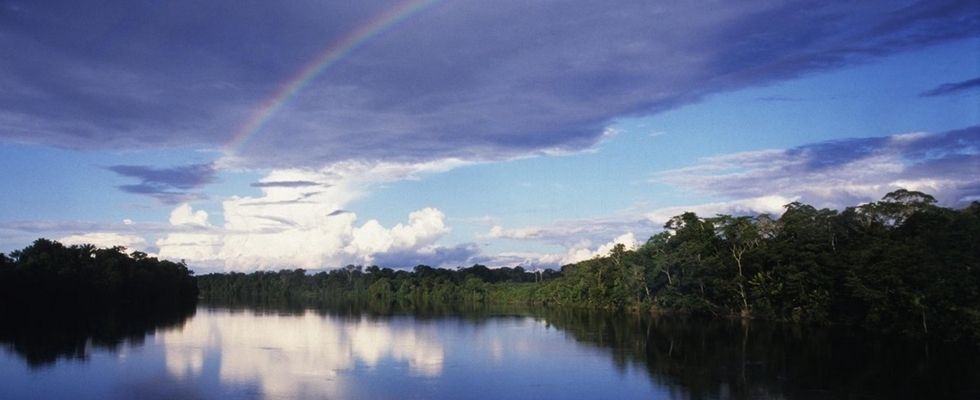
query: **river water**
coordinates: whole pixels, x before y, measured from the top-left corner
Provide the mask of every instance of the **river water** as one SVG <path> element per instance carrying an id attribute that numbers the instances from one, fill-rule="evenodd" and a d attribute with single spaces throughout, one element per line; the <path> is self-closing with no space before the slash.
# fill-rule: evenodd
<path id="1" fill-rule="evenodd" d="M 743 398 L 806 399 L 980 398 L 980 363 L 968 347 L 902 341 L 821 329 L 729 321 L 642 318 L 625 314 L 563 311 L 490 311 L 410 313 L 369 313 L 353 310 L 214 308 L 201 306 L 182 315 L 157 321 L 103 320 L 0 328 L 0 399 L 62 398 L 67 399 L 282 399 L 305 398 L 356 399 L 713 399 Z"/>

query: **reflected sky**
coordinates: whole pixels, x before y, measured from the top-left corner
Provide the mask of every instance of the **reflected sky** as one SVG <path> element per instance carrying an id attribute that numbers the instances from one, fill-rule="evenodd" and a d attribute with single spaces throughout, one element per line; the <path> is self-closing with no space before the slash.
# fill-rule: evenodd
<path id="1" fill-rule="evenodd" d="M 236 385 L 256 384 L 264 396 L 270 398 L 289 398 L 315 394 L 333 398 L 344 398 L 352 394 L 345 387 L 344 376 L 358 370 L 374 372 L 382 365 L 406 370 L 413 377 L 439 377 L 443 371 L 444 351 L 439 341 L 441 336 L 436 324 L 417 324 L 405 319 L 371 320 L 364 318 L 343 319 L 323 316 L 310 311 L 300 315 L 262 315 L 249 312 L 236 313 L 205 311 L 182 328 L 157 335 L 157 343 L 165 347 L 166 365 L 172 375 L 184 380 L 200 376 L 208 369 L 216 369 L 221 383 Z"/>
<path id="2" fill-rule="evenodd" d="M 537 319 L 520 316 L 470 320 L 459 317 L 419 319 L 409 316 L 380 317 L 327 315 L 312 311 L 290 314 L 201 309 L 182 326 L 152 332 L 141 345 L 125 344 L 114 350 L 91 348 L 85 360 L 64 359 L 48 367 L 32 369 L 8 351 L 0 351 L 0 385 L 11 398 L 245 398 L 268 399 L 311 398 L 383 398 L 397 399 L 428 398 L 615 398 L 662 397 L 663 392 L 653 384 L 641 368 L 614 363 L 609 352 L 576 343 L 575 339 Z"/>

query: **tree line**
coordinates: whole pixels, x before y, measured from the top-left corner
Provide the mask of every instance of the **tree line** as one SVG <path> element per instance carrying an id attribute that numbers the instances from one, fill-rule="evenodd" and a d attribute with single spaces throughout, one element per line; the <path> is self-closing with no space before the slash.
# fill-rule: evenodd
<path id="1" fill-rule="evenodd" d="M 39 239 L 23 249 L 14 251 L 7 255 L 0 253 L 0 302 L 3 314 L 68 311 L 101 313 L 107 310 L 144 310 L 152 308 L 193 306 L 197 302 L 198 291 L 195 277 L 183 262 L 160 260 L 138 251 L 126 253 L 124 247 L 98 248 L 92 245 L 78 245 L 66 246 L 56 241 Z"/>
<path id="2" fill-rule="evenodd" d="M 237 272 L 202 275 L 198 277 L 198 284 L 203 298 L 208 301 L 233 305 L 237 303 L 285 306 L 318 303 L 333 305 L 347 303 L 397 303 L 411 308 L 463 303 L 470 304 L 521 302 L 520 297 L 503 292 L 532 288 L 536 283 L 557 278 L 562 273 L 554 270 L 531 272 L 521 267 L 489 268 L 483 265 L 454 269 L 436 268 L 419 264 L 410 270 L 349 265 L 342 268 L 310 274 L 303 269 L 253 272 L 248 274 Z"/>
<path id="3" fill-rule="evenodd" d="M 310 275 L 302 270 L 204 275 L 198 279 L 202 293 L 209 299 L 260 299 L 286 301 L 364 301 L 413 305 L 470 303 L 493 304 L 504 303 L 633 310 L 728 317 L 755 318 L 826 325 L 837 324 L 915 336 L 953 338 L 980 338 L 980 203 L 975 202 L 962 209 L 941 208 L 930 194 L 899 189 L 878 201 L 835 211 L 793 201 L 777 219 L 769 215 L 744 216 L 718 215 L 706 218 L 689 212 L 671 218 L 661 231 L 634 251 L 618 245 L 608 255 L 564 266 L 558 271 L 529 272 L 521 268 L 490 269 L 480 265 L 453 270 L 418 266 L 411 271 L 355 266 Z"/>

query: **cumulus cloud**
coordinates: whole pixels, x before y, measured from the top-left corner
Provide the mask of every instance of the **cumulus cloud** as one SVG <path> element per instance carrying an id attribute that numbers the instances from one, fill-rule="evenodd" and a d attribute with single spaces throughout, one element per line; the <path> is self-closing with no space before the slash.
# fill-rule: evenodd
<path id="1" fill-rule="evenodd" d="M 146 240 L 142 237 L 134 235 L 128 235 L 110 232 L 95 232 L 91 233 L 72 235 L 58 239 L 58 241 L 66 245 L 76 245 L 91 244 L 101 248 L 109 248 L 119 246 L 125 247 L 130 250 L 138 250 L 143 249 L 146 245 Z"/>
<path id="2" fill-rule="evenodd" d="M 767 211 L 780 201 L 795 199 L 822 207 L 840 208 L 878 199 L 886 193 L 899 188 L 923 191 L 934 195 L 944 205 L 961 205 L 980 194 L 980 125 L 941 133 L 909 133 L 880 137 L 858 138 L 809 144 L 790 149 L 754 151 L 710 157 L 692 166 L 657 173 L 652 180 L 705 194 L 734 200 L 705 207 L 712 208 L 740 207 L 746 211 Z M 660 220 L 670 212 L 651 213 L 651 218 Z"/>
<path id="3" fill-rule="evenodd" d="M 408 225 L 398 224 L 390 229 L 386 229 L 377 220 L 371 220 L 360 226 L 352 229 L 350 242 L 344 249 L 348 254 L 364 255 L 366 261 L 370 262 L 370 255 L 387 252 L 391 250 L 400 251 L 430 244 L 449 231 L 444 222 L 445 217 L 443 213 L 432 207 L 410 213 Z"/>
<path id="4" fill-rule="evenodd" d="M 465 249 L 440 247 L 436 242 L 450 230 L 444 214 L 436 208 L 425 208 L 409 213 L 407 222 L 388 227 L 373 218 L 359 224 L 356 212 L 344 211 L 347 204 L 363 195 L 371 185 L 392 180 L 411 179 L 425 173 L 442 171 L 459 163 L 451 161 L 413 165 L 403 165 L 383 163 L 340 163 L 318 170 L 273 170 L 262 182 L 318 182 L 314 191 L 307 185 L 261 185 L 262 195 L 257 197 L 231 197 L 222 203 L 224 221 L 220 227 L 212 226 L 205 231 L 175 231 L 156 241 L 161 257 L 183 259 L 205 266 L 230 270 L 247 270 L 271 268 L 298 267 L 311 269 L 340 267 L 349 263 L 368 264 L 378 261 L 393 262 L 391 255 L 397 255 L 404 260 L 424 259 L 449 263 L 448 256 L 470 257 Z M 172 211 L 171 222 L 175 227 L 186 226 L 209 227 L 208 216 L 203 210 L 195 211 L 186 203 Z"/>
<path id="5" fill-rule="evenodd" d="M 202 210 L 194 211 L 190 204 L 184 203 L 179 206 L 172 211 L 169 218 L 170 224 L 177 226 L 184 225 L 206 227 L 210 225 L 208 221 L 208 213 Z"/>
<path id="6" fill-rule="evenodd" d="M 21 12 L 0 14 L 0 49 L 19 56 L 0 58 L 0 140 L 48 144 L 88 150 L 190 145 L 224 149 L 240 164 L 265 167 L 317 166 L 344 160 L 382 160 L 412 162 L 449 158 L 483 160 L 587 149 L 601 139 L 610 121 L 622 116 L 655 113 L 695 101 L 713 93 L 766 84 L 866 61 L 889 54 L 978 35 L 980 10 L 968 1 L 814 3 L 803 5 L 764 1 L 710 3 L 673 2 L 624 1 L 612 5 L 591 1 L 547 2 L 497 1 L 492 8 L 477 0 L 439 2 L 375 35 L 327 69 L 267 119 L 256 134 L 241 134 L 242 125 L 260 112 L 271 96 L 327 46 L 333 46 L 392 7 L 384 2 L 271 3 L 218 0 L 203 8 L 195 1 L 170 1 L 163 4 L 131 4 L 81 9 L 68 2 L 23 2 Z M 174 204 L 189 200 L 152 181 L 126 186 L 123 190 L 152 195 Z M 226 147 L 237 136 L 248 137 L 241 147 Z M 254 24 L 255 20 L 276 20 L 278 24 Z M 137 21 L 141 24 L 119 25 L 119 21 Z"/>
<path id="7" fill-rule="evenodd" d="M 562 260 L 562 264 L 573 263 L 582 261 L 597 257 L 608 255 L 615 246 L 620 245 L 624 245 L 626 250 L 634 250 L 640 245 L 631 231 L 619 236 L 607 243 L 600 245 L 596 250 L 592 251 L 588 248 L 588 243 L 584 243 L 584 246 L 570 248 Z"/>
<path id="8" fill-rule="evenodd" d="M 294 224 L 278 226 L 274 222 L 251 215 L 238 214 L 226 219 L 225 228 L 212 233 L 173 233 L 157 241 L 162 257 L 184 259 L 204 265 L 221 266 L 228 270 L 245 270 L 299 267 L 310 269 L 334 268 L 349 264 L 372 264 L 377 256 L 391 253 L 417 255 L 439 250 L 432 244 L 447 231 L 442 213 L 432 207 L 411 213 L 409 223 L 387 228 L 375 220 L 368 221 L 358 227 L 356 214 L 350 213 L 328 219 L 314 217 L 308 220 L 299 218 L 293 219 Z M 314 205 L 306 208 L 312 209 L 325 207 Z M 226 204 L 226 210 L 234 205 Z M 394 261 L 389 257 L 385 261 Z"/>

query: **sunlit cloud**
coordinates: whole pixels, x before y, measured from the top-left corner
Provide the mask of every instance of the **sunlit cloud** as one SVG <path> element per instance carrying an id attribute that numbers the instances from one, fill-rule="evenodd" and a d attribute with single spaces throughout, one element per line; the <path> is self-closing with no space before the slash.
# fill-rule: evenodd
<path id="1" fill-rule="evenodd" d="M 66 245 L 78 245 L 91 244 L 101 248 L 109 248 L 119 246 L 125 247 L 130 250 L 138 250 L 144 248 L 146 244 L 146 240 L 142 237 L 134 235 L 127 235 L 109 232 L 95 232 L 83 234 L 74 235 L 63 237 L 56 240 Z"/>
<path id="2" fill-rule="evenodd" d="M 720 214 L 731 215 L 751 215 L 768 214 L 774 216 L 780 215 L 784 210 L 784 206 L 799 199 L 774 195 L 728 201 L 660 208 L 649 212 L 645 216 L 653 223 L 662 226 L 672 218 L 687 212 L 692 212 L 702 217 L 713 217 Z"/>
<path id="3" fill-rule="evenodd" d="M 248 270 L 289 267 L 310 269 L 335 268 L 348 264 L 372 264 L 378 259 L 389 260 L 396 254 L 408 260 L 425 258 L 435 262 L 439 255 L 456 254 L 435 243 L 450 231 L 445 215 L 438 209 L 430 207 L 410 212 L 407 222 L 386 227 L 373 218 L 359 224 L 357 214 L 346 210 L 348 204 L 366 194 L 375 185 L 396 180 L 415 179 L 422 174 L 444 171 L 464 163 L 454 160 L 415 164 L 357 163 L 338 163 L 321 170 L 274 170 L 260 182 L 316 182 L 316 185 L 298 184 L 273 184 L 259 186 L 263 195 L 256 197 L 232 197 L 222 202 L 223 223 L 205 232 L 173 232 L 156 241 L 162 257 L 187 260 L 204 268 L 232 270 Z M 184 204 L 171 211 L 171 223 L 175 226 L 211 227 L 207 213 Z"/>
<path id="4" fill-rule="evenodd" d="M 565 246 L 565 251 L 558 253 L 532 252 L 501 252 L 491 255 L 478 256 L 473 258 L 475 262 L 492 267 L 504 267 L 521 266 L 526 269 L 537 270 L 550 268 L 555 269 L 564 265 L 587 260 L 594 258 L 607 256 L 615 246 L 621 244 L 628 250 L 635 250 L 641 243 L 633 232 L 627 232 L 597 246 L 590 240 L 582 239 L 572 244 Z"/>
<path id="5" fill-rule="evenodd" d="M 200 210 L 194 211 L 190 204 L 184 203 L 179 206 L 172 211 L 169 218 L 169 223 L 176 226 L 185 225 L 205 227 L 209 226 L 207 211 Z"/>

